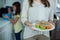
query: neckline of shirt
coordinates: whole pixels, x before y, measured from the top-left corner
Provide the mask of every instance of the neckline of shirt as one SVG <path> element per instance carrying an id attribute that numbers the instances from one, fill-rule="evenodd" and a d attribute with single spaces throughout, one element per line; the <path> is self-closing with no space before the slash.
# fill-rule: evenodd
<path id="1" fill-rule="evenodd" d="M 32 5 L 35 6 L 40 6 L 44 7 L 45 6 L 41 3 L 37 3 L 39 2 L 34 1 Z"/>

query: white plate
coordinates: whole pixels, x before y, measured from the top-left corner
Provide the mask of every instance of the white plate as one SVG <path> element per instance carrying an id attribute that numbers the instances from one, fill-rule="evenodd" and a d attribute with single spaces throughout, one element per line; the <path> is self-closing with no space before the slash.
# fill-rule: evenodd
<path id="1" fill-rule="evenodd" d="M 41 30 L 40 28 L 36 28 L 35 25 L 35 23 L 33 23 L 33 27 L 31 27 L 38 31 L 51 31 L 55 29 L 55 26 L 50 23 L 51 25 L 51 29 L 49 29 Z"/>

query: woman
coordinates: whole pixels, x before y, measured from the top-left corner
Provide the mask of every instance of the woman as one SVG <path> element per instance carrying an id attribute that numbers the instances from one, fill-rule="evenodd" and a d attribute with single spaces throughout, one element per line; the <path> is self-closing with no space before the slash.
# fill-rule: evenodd
<path id="1" fill-rule="evenodd" d="M 21 9 L 20 3 L 18 2 L 14 2 L 13 4 L 13 8 L 14 14 L 13 19 L 11 19 L 7 16 L 4 16 L 9 19 L 9 20 L 14 26 L 14 31 L 16 39 L 17 40 L 21 40 L 21 34 L 22 30 L 21 19 L 20 15 Z"/>
<path id="2" fill-rule="evenodd" d="M 22 20 L 21 19 L 22 22 L 25 26 L 24 30 L 24 34 L 23 37 L 24 35 L 24 40 L 49 40 L 49 36 L 50 38 L 49 33 L 50 32 L 46 31 L 42 32 L 41 30 L 41 32 L 37 31 L 33 31 L 36 30 L 31 27 L 33 27 L 31 23 L 32 23 L 38 20 L 39 21 L 43 21 L 41 20 L 52 22 L 50 23 L 54 24 L 53 21 L 53 14 L 54 14 L 52 10 L 53 10 L 51 5 L 49 1 L 47 0 L 24 0 L 22 10 L 21 16 Z M 51 1 L 53 0 L 49 0 Z M 42 36 L 42 34 L 43 34 L 43 35 Z"/>

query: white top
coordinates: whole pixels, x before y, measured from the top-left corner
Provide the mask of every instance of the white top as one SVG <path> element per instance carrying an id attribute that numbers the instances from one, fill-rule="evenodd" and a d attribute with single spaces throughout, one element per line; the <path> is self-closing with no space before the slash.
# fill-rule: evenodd
<path id="1" fill-rule="evenodd" d="M 35 22 L 37 20 L 41 21 L 42 20 L 48 21 L 49 19 L 53 20 L 53 14 L 54 14 L 52 10 L 52 7 L 48 8 L 49 7 L 44 7 L 44 5 L 40 3 L 34 2 L 33 1 L 33 5 L 32 3 L 33 7 L 29 7 L 28 0 L 24 0 L 23 4 L 22 13 L 21 12 L 22 16 L 21 17 L 23 18 L 21 18 L 23 25 L 24 23 L 24 22 L 28 20 L 30 22 Z M 37 35 L 42 34 L 42 33 L 48 36 L 49 36 L 49 32 L 40 32 L 31 30 L 29 27 L 25 26 L 24 31 L 24 39 Z"/>

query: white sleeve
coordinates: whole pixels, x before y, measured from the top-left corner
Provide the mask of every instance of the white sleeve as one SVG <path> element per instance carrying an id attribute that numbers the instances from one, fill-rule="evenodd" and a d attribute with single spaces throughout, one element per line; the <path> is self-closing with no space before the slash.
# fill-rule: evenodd
<path id="1" fill-rule="evenodd" d="M 50 0 L 51 8 L 50 14 L 50 18 L 49 19 L 53 21 L 55 11 L 54 13 L 54 1 L 52 0 Z"/>
<path id="2" fill-rule="evenodd" d="M 24 0 L 23 3 L 21 14 L 21 20 L 23 24 L 26 20 L 27 22 L 27 14 L 29 6 L 28 0 Z"/>
<path id="3" fill-rule="evenodd" d="M 54 10 L 52 9 L 50 13 L 50 18 L 49 19 L 53 21 L 54 17 Z"/>

